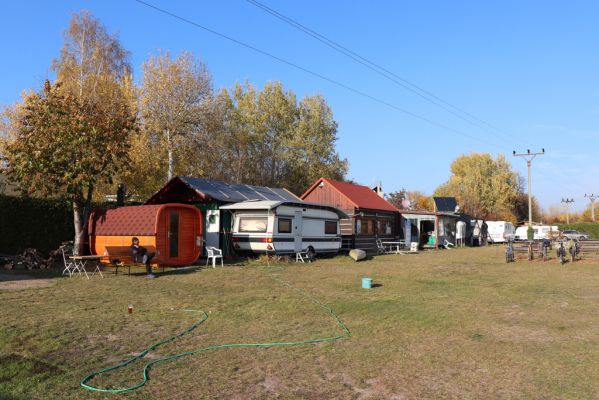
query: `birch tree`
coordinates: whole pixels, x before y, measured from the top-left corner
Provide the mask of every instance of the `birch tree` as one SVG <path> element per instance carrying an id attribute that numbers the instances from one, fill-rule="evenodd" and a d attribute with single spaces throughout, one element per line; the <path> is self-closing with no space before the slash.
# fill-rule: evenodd
<path id="1" fill-rule="evenodd" d="M 169 53 L 165 52 L 157 56 L 150 57 L 142 66 L 143 72 L 142 85 L 140 90 L 141 98 L 140 107 L 145 128 L 154 135 L 161 136 L 166 146 L 167 162 L 165 178 L 169 181 L 175 174 L 177 151 L 182 145 L 185 139 L 201 126 L 201 122 L 212 97 L 212 88 L 211 77 L 204 64 L 194 58 L 193 54 L 189 52 L 183 52 L 177 58 L 172 59 Z"/>
<path id="2" fill-rule="evenodd" d="M 137 128 L 135 110 L 130 106 L 134 96 L 131 92 L 133 86 L 128 52 L 121 46 L 117 35 L 108 33 L 100 21 L 86 11 L 73 14 L 68 27 L 63 34 L 64 41 L 58 58 L 52 61 L 52 67 L 56 74 L 58 84 L 47 82 L 41 92 L 28 94 L 23 98 L 22 111 L 14 116 L 13 139 L 20 140 L 21 135 L 27 134 L 36 141 L 26 143 L 31 147 L 12 142 L 8 156 L 9 172 L 27 192 L 34 192 L 41 188 L 43 192 L 68 196 L 72 199 L 75 231 L 75 252 L 81 252 L 87 229 L 87 221 L 95 188 L 98 183 L 111 180 L 113 176 L 126 166 L 128 159 L 125 150 L 130 136 Z M 55 177 L 47 185 L 42 182 L 44 174 Z M 37 117 L 32 110 L 45 116 L 46 120 Z M 57 161 L 52 163 L 48 156 L 56 157 Z"/>

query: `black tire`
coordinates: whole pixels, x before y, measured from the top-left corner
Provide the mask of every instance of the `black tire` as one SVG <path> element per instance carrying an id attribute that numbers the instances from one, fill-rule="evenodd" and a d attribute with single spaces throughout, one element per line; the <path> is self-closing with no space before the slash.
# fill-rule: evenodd
<path id="1" fill-rule="evenodd" d="M 311 246 L 309 246 L 306 253 L 308 258 L 310 259 L 314 259 L 316 255 L 316 253 L 313 247 Z"/>

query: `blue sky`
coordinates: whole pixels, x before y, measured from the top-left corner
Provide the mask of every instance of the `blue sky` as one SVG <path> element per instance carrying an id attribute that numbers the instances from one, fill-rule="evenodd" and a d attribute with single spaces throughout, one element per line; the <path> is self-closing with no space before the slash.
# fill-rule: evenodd
<path id="1" fill-rule="evenodd" d="M 153 4 L 335 80 L 451 129 L 444 129 L 395 110 L 157 12 L 134 1 L 71 1 L 56 2 L 30 1 L 4 3 L 0 23 L 3 59 L 0 65 L 0 105 L 15 102 L 25 88 L 39 88 L 62 44 L 62 35 L 72 13 L 85 8 L 101 19 L 111 32 L 118 32 L 124 47 L 130 50 L 137 80 L 140 76 L 141 63 L 160 48 L 176 53 L 190 49 L 207 64 L 217 89 L 246 80 L 259 87 L 270 80 L 279 80 L 298 95 L 322 94 L 328 101 L 339 124 L 338 152 L 350 162 L 349 178 L 368 185 L 380 179 L 386 192 L 404 188 L 430 193 L 448 178 L 450 162 L 459 155 L 475 151 L 506 155 L 516 170 L 526 177 L 525 160 L 511 157 L 511 150 L 546 150 L 546 155 L 533 161 L 533 193 L 545 207 L 559 203 L 562 197 L 574 197 L 573 210 L 586 207 L 584 194 L 599 191 L 599 2 L 519 1 L 484 2 L 478 1 L 294 1 L 259 0 L 265 4 L 345 46 L 497 128 L 501 131 L 469 124 L 343 56 L 243 0 L 217 1 L 181 1 L 147 0 Z"/>

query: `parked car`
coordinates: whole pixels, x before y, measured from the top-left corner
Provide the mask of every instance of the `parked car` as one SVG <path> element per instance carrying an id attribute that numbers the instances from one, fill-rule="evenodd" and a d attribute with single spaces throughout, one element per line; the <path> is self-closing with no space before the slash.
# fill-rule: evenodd
<path id="1" fill-rule="evenodd" d="M 590 236 L 586 233 L 575 230 L 565 230 L 561 233 L 563 237 L 569 240 L 571 239 L 578 240 L 589 240 Z"/>

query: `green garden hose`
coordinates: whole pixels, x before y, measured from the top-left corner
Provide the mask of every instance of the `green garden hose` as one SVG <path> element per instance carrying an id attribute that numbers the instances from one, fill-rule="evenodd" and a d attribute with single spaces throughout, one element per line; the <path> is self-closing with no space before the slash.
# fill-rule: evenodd
<path id="1" fill-rule="evenodd" d="M 342 334 L 335 336 L 297 341 L 261 343 L 233 343 L 209 346 L 156 359 L 146 364 L 143 369 L 143 379 L 135 385 L 129 387 L 113 389 L 101 388 L 88 384 L 92 379 L 110 371 L 116 370 L 126 366 L 144 357 L 146 354 L 164 344 L 170 342 L 191 332 L 208 319 L 208 315 L 204 311 L 192 310 L 182 310 L 189 312 L 197 312 L 202 314 L 202 319 L 195 323 L 183 331 L 153 344 L 137 355 L 116 365 L 108 367 L 99 371 L 93 372 L 81 380 L 80 385 L 84 388 L 92 391 L 110 393 L 120 393 L 133 391 L 142 387 L 147 383 L 149 369 L 154 365 L 159 363 L 213 350 L 219 349 L 239 347 L 268 347 L 298 345 L 331 341 L 335 341 L 349 336 L 350 331 L 331 308 L 309 294 L 272 275 L 270 276 L 279 283 L 292 289 L 298 292 L 304 297 L 328 312 L 328 313 L 336 322 L 343 332 Z"/>

